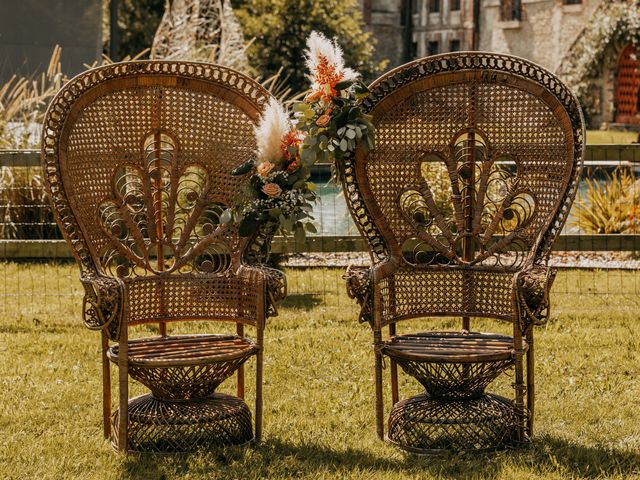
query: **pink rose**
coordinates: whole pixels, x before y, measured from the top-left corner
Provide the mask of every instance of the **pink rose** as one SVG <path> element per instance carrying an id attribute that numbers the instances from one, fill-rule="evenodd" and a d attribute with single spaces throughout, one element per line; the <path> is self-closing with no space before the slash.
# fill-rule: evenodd
<path id="1" fill-rule="evenodd" d="M 274 198 L 278 197 L 281 195 L 282 191 L 281 187 L 277 184 L 273 183 L 268 183 L 262 188 L 262 192 L 266 194 L 268 196 Z"/>
<path id="2" fill-rule="evenodd" d="M 266 161 L 262 163 L 260 163 L 257 167 L 257 171 L 259 175 L 263 177 L 267 175 L 274 169 L 275 165 L 270 162 Z"/>

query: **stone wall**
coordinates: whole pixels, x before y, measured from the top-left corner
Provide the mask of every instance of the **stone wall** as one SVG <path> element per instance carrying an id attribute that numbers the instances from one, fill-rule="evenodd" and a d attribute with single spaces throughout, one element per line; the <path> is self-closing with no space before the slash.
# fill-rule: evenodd
<path id="1" fill-rule="evenodd" d="M 363 10 L 363 16 L 368 29 L 376 40 L 375 59 L 380 60 L 385 59 L 389 60 L 388 69 L 397 66 L 403 63 L 403 37 L 405 29 L 402 23 L 402 0 L 359 0 Z"/>
<path id="2" fill-rule="evenodd" d="M 522 16 L 520 21 L 500 21 L 500 0 L 482 0 L 481 7 L 479 48 L 482 50 L 513 54 L 533 61 L 555 72 L 559 69 L 561 61 L 582 30 L 588 25 L 589 18 L 600 2 L 599 0 L 583 0 L 583 4 L 565 5 L 562 0 L 522 0 Z"/>
<path id="3" fill-rule="evenodd" d="M 460 9 L 453 11 L 451 0 L 440 0 L 440 7 L 439 12 L 429 12 L 429 2 L 425 0 L 415 0 L 418 12 L 413 15 L 413 35 L 417 57 L 427 56 L 431 53 L 443 53 L 455 50 L 471 50 L 473 43 L 473 0 L 460 0 Z M 430 51 L 429 44 L 437 41 L 437 51 Z M 452 42 L 458 42 L 458 48 L 453 48 Z"/>

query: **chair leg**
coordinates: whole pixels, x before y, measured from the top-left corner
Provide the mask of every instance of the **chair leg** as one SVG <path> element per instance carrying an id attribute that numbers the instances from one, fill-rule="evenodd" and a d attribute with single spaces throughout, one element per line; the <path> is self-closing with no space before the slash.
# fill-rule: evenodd
<path id="1" fill-rule="evenodd" d="M 397 363 L 392 359 L 390 359 L 390 367 L 391 385 L 392 401 L 392 405 L 395 405 L 399 400 L 398 374 Z M 393 337 L 396 333 L 396 324 L 392 322 L 389 326 L 389 335 Z"/>
<path id="2" fill-rule="evenodd" d="M 262 434 L 262 420 L 263 398 L 262 388 L 263 366 L 263 354 L 262 349 L 257 352 L 256 359 L 256 397 L 255 416 L 256 414 L 255 423 L 255 441 L 260 443 Z"/>
<path id="3" fill-rule="evenodd" d="M 377 352 L 375 354 L 375 379 L 376 401 L 376 425 L 378 437 L 384 441 L 384 413 L 383 396 L 382 373 L 382 354 Z"/>
<path id="4" fill-rule="evenodd" d="M 243 365 L 238 368 L 237 373 L 237 397 L 244 399 L 245 397 L 245 382 L 244 367 Z M 244 338 L 244 325 L 241 323 L 237 323 L 237 335 Z"/>
<path id="5" fill-rule="evenodd" d="M 118 360 L 119 374 L 119 412 L 118 435 L 118 448 L 120 452 L 126 452 L 128 449 L 128 342 L 127 325 L 122 326 L 123 333 L 119 345 L 119 356 Z"/>
<path id="6" fill-rule="evenodd" d="M 527 426 L 528 435 L 533 436 L 535 403 L 534 368 L 535 368 L 534 361 L 534 349 L 533 328 L 530 328 L 526 336 L 528 345 L 528 350 L 526 355 L 527 365 L 526 369 L 527 381 L 527 407 L 529 411 Z"/>
<path id="7" fill-rule="evenodd" d="M 518 327 L 514 327 L 514 346 L 515 368 L 515 380 L 514 384 L 515 394 L 515 404 L 517 419 L 517 440 L 523 443 L 526 439 L 525 430 L 526 430 L 525 421 L 524 392 L 525 388 L 523 366 L 522 336 Z"/>
<path id="8" fill-rule="evenodd" d="M 107 352 L 109 347 L 108 338 L 106 333 L 103 329 L 102 333 L 102 364 L 103 386 L 103 426 L 105 439 L 109 439 L 111 435 L 111 388 L 110 367 L 109 360 L 107 356 Z"/>

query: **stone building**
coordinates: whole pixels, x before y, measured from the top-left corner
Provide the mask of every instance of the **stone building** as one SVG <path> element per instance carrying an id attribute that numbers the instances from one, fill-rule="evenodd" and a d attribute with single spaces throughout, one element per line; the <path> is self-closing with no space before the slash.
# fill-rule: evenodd
<path id="1" fill-rule="evenodd" d="M 591 128 L 613 123 L 640 126 L 640 4 L 639 0 L 363 0 L 364 17 L 378 41 L 379 55 L 390 60 L 392 66 L 423 56 L 460 50 L 484 50 L 517 55 L 540 64 L 559 75 L 574 88 L 582 102 Z"/>

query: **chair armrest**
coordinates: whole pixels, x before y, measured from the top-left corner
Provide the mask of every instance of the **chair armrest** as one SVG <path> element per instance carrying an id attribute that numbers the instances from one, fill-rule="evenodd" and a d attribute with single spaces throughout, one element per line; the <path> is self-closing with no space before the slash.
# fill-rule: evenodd
<path id="1" fill-rule="evenodd" d="M 519 271 L 515 278 L 516 302 L 523 332 L 527 331 L 532 325 L 543 325 L 548 322 L 550 315 L 550 309 L 549 294 L 554 280 L 558 270 L 542 265 L 534 265 Z"/>
<path id="2" fill-rule="evenodd" d="M 243 264 L 239 268 L 237 273 L 239 277 L 251 279 L 256 275 L 262 277 L 266 290 L 267 298 L 265 303 L 266 311 L 266 317 L 278 315 L 276 304 L 286 298 L 287 294 L 287 289 L 286 276 L 282 271 L 260 264 L 253 264 L 249 265 Z"/>
<path id="3" fill-rule="evenodd" d="M 106 329 L 110 339 L 115 340 L 119 339 L 120 329 L 122 323 L 125 288 L 124 284 L 119 278 L 109 277 L 93 272 L 87 273 L 82 271 L 80 279 L 85 291 L 82 313 L 85 326 L 90 329 L 95 330 L 102 330 Z"/>
<path id="4" fill-rule="evenodd" d="M 373 310 L 372 306 L 373 296 L 373 283 L 371 279 L 371 271 L 370 267 L 349 265 L 343 277 L 346 281 L 347 291 L 348 298 L 356 299 L 361 308 L 359 319 L 360 323 L 368 322 L 371 326 L 373 323 Z"/>

